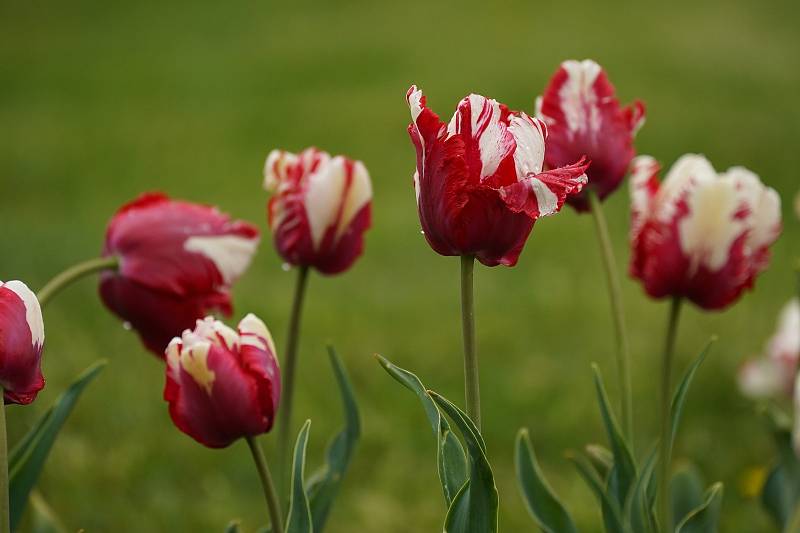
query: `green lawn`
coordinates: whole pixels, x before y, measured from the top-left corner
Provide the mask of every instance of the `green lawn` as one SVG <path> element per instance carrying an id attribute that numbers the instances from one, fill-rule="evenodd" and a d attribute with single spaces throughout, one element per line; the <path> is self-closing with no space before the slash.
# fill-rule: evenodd
<path id="1" fill-rule="evenodd" d="M 686 151 L 704 152 L 720 170 L 739 163 L 754 170 L 784 196 L 785 231 L 757 288 L 726 313 L 685 312 L 678 345 L 680 362 L 685 365 L 713 332 L 721 338 L 694 384 L 676 453 L 696 460 L 709 480 L 725 481 L 725 531 L 767 531 L 770 522 L 756 502 L 743 499 L 738 488 L 744 470 L 770 461 L 772 444 L 752 406 L 738 395 L 733 376 L 743 359 L 758 352 L 772 330 L 776 313 L 793 292 L 792 259 L 800 254 L 800 229 L 789 208 L 798 184 L 800 123 L 798 10 L 792 1 L 633 2 L 402 2 L 71 2 L 6 0 L 0 4 L 0 255 L 0 280 L 20 278 L 37 288 L 62 268 L 99 253 L 106 222 L 117 206 L 145 190 L 161 189 L 175 196 L 215 204 L 266 229 L 260 167 L 271 147 L 298 150 L 310 144 L 364 160 L 375 186 L 374 219 L 364 257 L 344 276 L 311 278 L 301 348 L 298 418 L 313 418 L 309 455 L 314 466 L 342 417 L 323 345 L 334 341 L 351 371 L 363 411 L 364 436 L 328 529 L 329 533 L 441 531 L 444 510 L 435 470 L 434 442 L 417 401 L 382 371 L 371 356 L 375 351 L 418 373 L 427 385 L 460 402 L 462 388 L 457 260 L 433 254 L 420 234 L 411 181 L 415 155 L 405 129 L 410 117 L 403 96 L 412 82 L 424 89 L 433 108 L 448 118 L 461 96 L 476 91 L 528 111 L 561 59 L 593 57 L 606 67 L 624 102 L 639 96 L 648 104 L 648 118 L 636 145 L 667 164 Z M 40 483 L 43 493 L 69 526 L 90 531 L 221 531 L 230 518 L 241 517 L 248 530 L 267 521 L 257 478 L 243 442 L 222 451 L 207 450 L 173 428 L 162 399 L 163 367 L 100 305 L 93 280 L 70 289 L 46 309 L 48 386 L 33 407 L 9 409 L 10 439 L 15 441 L 79 371 L 97 358 L 109 358 L 110 366 L 85 395 L 57 443 Z M 534 531 L 513 480 L 512 445 L 517 428 L 528 425 L 547 474 L 585 531 L 599 531 L 597 506 L 562 452 L 603 438 L 588 365 L 599 362 L 615 395 L 612 326 L 591 218 L 567 210 L 537 224 L 517 268 L 476 268 L 478 338 L 483 386 L 485 434 L 501 497 L 501 527 L 504 532 Z M 636 419 L 640 452 L 656 435 L 657 368 L 667 305 L 648 300 L 637 283 L 624 278 L 623 285 L 635 359 Z M 267 235 L 251 270 L 235 288 L 236 318 L 251 310 L 263 317 L 282 346 L 293 276 L 283 271 Z M 606 203 L 621 270 L 627 260 L 628 199 L 623 189 Z"/>

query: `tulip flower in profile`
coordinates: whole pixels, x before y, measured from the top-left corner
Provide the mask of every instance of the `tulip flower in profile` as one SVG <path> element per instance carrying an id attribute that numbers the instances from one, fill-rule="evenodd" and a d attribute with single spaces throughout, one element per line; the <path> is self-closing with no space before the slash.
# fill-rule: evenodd
<path id="1" fill-rule="evenodd" d="M 336 274 L 348 269 L 361 254 L 364 246 L 364 233 L 370 227 L 372 190 L 369 174 L 362 161 L 354 161 L 340 155 L 332 157 L 327 153 L 312 147 L 297 154 L 275 149 L 268 155 L 264 169 L 264 187 L 273 194 L 268 205 L 268 219 L 277 251 L 289 265 L 304 267 L 312 267 L 324 274 Z"/>
<path id="2" fill-rule="evenodd" d="M 415 85 L 406 92 L 412 120 L 408 130 L 417 153 L 417 160 L 414 184 L 420 220 L 425 237 L 435 252 L 447 256 L 474 256 L 486 266 L 515 265 L 535 221 L 541 217 L 557 213 L 569 196 L 579 193 L 587 180 L 585 172 L 589 164 L 583 157 L 577 156 L 562 167 L 544 171 L 546 128 L 544 123 L 521 112 L 515 113 L 496 101 L 474 94 L 464 97 L 451 120 L 447 125 L 426 105 L 426 97 Z"/>
<path id="3" fill-rule="evenodd" d="M 628 107 L 622 107 L 616 97 L 615 90 L 602 67 L 592 60 L 577 61 L 569 60 L 562 63 L 543 93 L 536 101 L 536 115 L 547 124 L 549 133 L 545 161 L 548 168 L 555 168 L 568 164 L 585 155 L 591 160 L 591 165 L 587 171 L 588 183 L 582 194 L 570 197 L 567 202 L 579 211 L 586 211 L 590 209 L 587 193 L 592 191 L 602 200 L 618 188 L 626 174 L 631 161 L 636 154 L 633 144 L 634 136 L 645 121 L 645 108 L 643 103 L 637 100 Z"/>
<path id="4" fill-rule="evenodd" d="M 135 329 L 148 349 L 160 356 L 172 338 L 214 309 L 230 314 L 232 310 L 229 289 L 248 267 L 259 241 L 258 229 L 246 222 L 233 221 L 214 207 L 170 199 L 163 194 L 151 193 L 142 196 L 121 208 L 112 219 L 107 229 L 103 257 L 117 257 L 118 270 L 105 270 L 100 277 L 100 295 L 106 306 Z"/>
<path id="5" fill-rule="evenodd" d="M 35 294 L 21 281 L 0 282 L 0 378 L 5 404 L 30 404 L 45 384 L 40 365 L 44 339 L 44 328 L 40 306 Z"/>
<path id="6" fill-rule="evenodd" d="M 734 167 L 721 174 L 717 173 L 705 157 L 698 155 L 683 155 L 673 166 L 661 184 L 658 179 L 659 165 L 649 156 L 638 157 L 633 164 L 631 190 L 632 200 L 631 259 L 630 274 L 641 280 L 647 293 L 653 298 L 684 297 L 704 309 L 721 309 L 733 303 L 745 289 L 752 287 L 756 276 L 768 266 L 769 248 L 781 232 L 780 198 L 774 190 L 763 185 L 757 175 L 742 167 Z"/>
<path id="7" fill-rule="evenodd" d="M 740 389 L 746 396 L 757 399 L 762 398 L 772 398 L 782 396 L 790 396 L 793 392 L 800 356 L 800 302 L 799 298 L 794 298 L 785 305 L 780 314 L 776 331 L 766 344 L 763 357 L 748 361 L 741 368 L 738 376 Z"/>
<path id="8" fill-rule="evenodd" d="M 179 429 L 203 445 L 214 448 L 227 447 L 237 439 L 259 435 L 271 430 L 280 398 L 280 374 L 273 340 L 265 324 L 253 314 L 248 314 L 239 324 L 236 331 L 211 316 L 197 321 L 194 329 L 184 331 L 181 337 L 173 338 L 166 350 L 166 384 L 163 397 L 169 404 L 170 417 Z"/>

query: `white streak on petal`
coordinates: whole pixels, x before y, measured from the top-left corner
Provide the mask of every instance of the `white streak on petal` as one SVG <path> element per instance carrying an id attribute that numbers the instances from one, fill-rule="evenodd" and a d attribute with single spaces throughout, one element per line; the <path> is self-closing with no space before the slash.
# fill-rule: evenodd
<path id="1" fill-rule="evenodd" d="M 43 321 L 40 304 L 35 294 L 28 288 L 26 284 L 20 281 L 14 280 L 4 284 L 0 281 L 0 286 L 8 289 L 15 293 L 23 302 L 26 310 L 26 320 L 31 333 L 32 343 L 34 347 L 41 347 L 44 343 L 45 338 Z"/>
<path id="2" fill-rule="evenodd" d="M 341 204 L 346 182 L 346 174 L 345 161 L 340 155 L 329 160 L 321 160 L 315 172 L 308 176 L 305 204 L 306 212 L 310 227 L 313 246 L 318 250 L 327 229 L 334 223 Z"/>
<path id="3" fill-rule="evenodd" d="M 591 131 L 596 131 L 600 125 L 599 111 L 593 86 L 602 69 L 597 63 L 591 60 L 578 61 L 570 60 L 562 63 L 562 68 L 567 72 L 567 78 L 559 91 L 559 95 L 561 102 L 561 107 L 567 122 L 567 126 L 570 131 L 575 132 L 582 130 L 588 119 L 588 126 Z"/>
<path id="4" fill-rule="evenodd" d="M 177 379 L 178 375 L 177 371 L 180 363 L 180 355 L 183 344 L 181 338 L 175 336 L 170 342 L 165 351 L 166 360 L 170 372 L 175 379 Z"/>
<path id="5" fill-rule="evenodd" d="M 537 199 L 538 207 L 540 213 L 540 217 L 551 215 L 558 211 L 558 197 L 549 188 L 546 184 L 537 178 L 533 177 L 530 180 L 530 185 Z"/>
<path id="6" fill-rule="evenodd" d="M 185 348 L 180 356 L 181 367 L 194 381 L 210 395 L 212 392 L 213 386 L 216 376 L 214 371 L 209 368 L 208 363 L 208 355 L 211 347 L 211 343 L 206 341 L 196 343 L 190 348 Z"/>
<path id="7" fill-rule="evenodd" d="M 465 104 L 470 106 L 470 136 L 477 141 L 482 165 L 480 176 L 484 178 L 494 174 L 502 161 L 513 149 L 513 143 L 508 133 L 508 125 L 501 121 L 501 112 L 500 105 L 495 99 L 489 99 L 477 94 L 470 94 L 459 106 L 448 125 L 448 138 L 456 134 L 464 134 L 464 127 L 461 123 L 461 110 Z"/>
<path id="8" fill-rule="evenodd" d="M 190 252 L 202 254 L 214 263 L 221 275 L 226 285 L 230 285 L 242 275 L 249 265 L 259 243 L 259 238 L 248 238 L 236 235 L 210 235 L 208 236 L 194 236 L 187 239 L 184 245 L 184 249 Z"/>
<path id="9" fill-rule="evenodd" d="M 659 166 L 657 162 L 652 156 L 645 155 L 635 157 L 631 164 L 631 170 L 630 191 L 632 220 L 631 235 L 633 236 L 638 235 L 639 231 L 650 213 L 652 204 L 652 193 L 648 189 L 648 184 L 650 180 L 657 171 Z"/>
<path id="10" fill-rule="evenodd" d="M 519 116 L 511 116 L 509 129 L 516 144 L 514 156 L 517 180 L 520 181 L 531 175 L 542 173 L 545 150 L 545 137 L 543 128 L 538 119 L 533 119 L 522 112 Z"/>
<path id="11" fill-rule="evenodd" d="M 421 113 L 423 109 L 422 104 L 422 99 L 423 95 L 422 91 L 413 85 L 407 97 L 407 100 L 412 118 L 412 120 L 415 124 L 418 117 Z"/>
<path id="12" fill-rule="evenodd" d="M 692 270 L 702 264 L 712 271 L 718 271 L 727 263 L 731 247 L 735 240 L 747 230 L 746 220 L 735 216 L 741 205 L 736 189 L 730 180 L 717 179 L 711 182 L 698 185 L 687 198 L 689 214 L 679 222 L 680 243 L 683 252 L 690 260 Z"/>
<path id="13" fill-rule="evenodd" d="M 240 322 L 238 326 L 241 338 L 241 344 L 253 346 L 260 349 L 269 351 L 277 358 L 277 354 L 273 338 L 268 328 L 262 320 L 252 313 L 248 313 Z"/>
<path id="14" fill-rule="evenodd" d="M 372 197 L 372 190 L 370 178 L 367 169 L 361 161 L 356 161 L 353 165 L 351 182 L 342 210 L 336 235 L 337 241 L 346 232 L 351 222 L 364 206 L 368 204 Z"/>
<path id="15" fill-rule="evenodd" d="M 710 162 L 703 155 L 685 154 L 678 159 L 672 166 L 662 182 L 659 192 L 654 204 L 660 207 L 659 212 L 655 213 L 661 221 L 669 222 L 674 217 L 677 203 L 685 194 L 698 184 L 714 182 L 717 178 L 717 174 Z"/>
<path id="16" fill-rule="evenodd" d="M 298 156 L 292 153 L 275 149 L 270 152 L 266 160 L 264 168 L 264 188 L 268 191 L 275 191 L 286 178 L 286 168 L 293 165 L 297 162 Z"/>

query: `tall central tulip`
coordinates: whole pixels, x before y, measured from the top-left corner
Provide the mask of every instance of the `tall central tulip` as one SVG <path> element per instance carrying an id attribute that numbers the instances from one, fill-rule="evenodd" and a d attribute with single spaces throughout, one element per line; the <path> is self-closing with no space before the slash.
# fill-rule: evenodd
<path id="1" fill-rule="evenodd" d="M 228 314 L 232 311 L 229 289 L 248 267 L 259 242 L 258 230 L 246 222 L 234 221 L 213 207 L 170 199 L 161 194 L 146 194 L 119 209 L 108 225 L 103 256 L 118 258 L 118 271 L 107 270 L 101 274 L 100 294 L 107 307 L 135 329 L 148 349 L 160 356 L 172 338 L 188 328 L 213 308 Z"/>
<path id="2" fill-rule="evenodd" d="M 417 153 L 417 160 L 414 184 L 420 220 L 425 237 L 432 248 L 442 256 L 473 255 L 486 266 L 515 265 L 534 223 L 538 218 L 559 212 L 567 196 L 579 193 L 587 181 L 585 158 L 576 158 L 570 165 L 543 172 L 547 131 L 544 123 L 523 113 L 514 113 L 497 101 L 473 94 L 461 100 L 450 123 L 445 124 L 426 105 L 426 97 L 415 85 L 406 93 L 412 119 L 408 129 Z"/>

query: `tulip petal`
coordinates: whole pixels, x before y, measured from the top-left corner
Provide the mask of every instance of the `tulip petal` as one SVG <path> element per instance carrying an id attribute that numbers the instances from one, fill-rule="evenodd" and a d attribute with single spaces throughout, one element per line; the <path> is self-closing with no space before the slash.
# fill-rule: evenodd
<path id="1" fill-rule="evenodd" d="M 560 211 L 567 197 L 579 193 L 587 182 L 586 171 L 589 165 L 584 158 L 574 164 L 545 172 L 526 178 L 515 184 L 500 189 L 500 195 L 510 209 L 515 212 L 523 212 L 535 220 L 542 217 L 551 215 Z"/>

